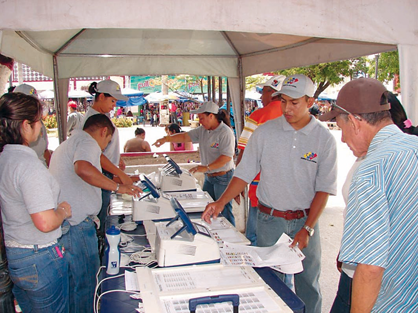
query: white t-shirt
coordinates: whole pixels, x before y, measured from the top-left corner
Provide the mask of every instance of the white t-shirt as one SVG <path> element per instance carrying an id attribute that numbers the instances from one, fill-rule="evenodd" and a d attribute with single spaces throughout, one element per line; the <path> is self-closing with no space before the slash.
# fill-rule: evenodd
<path id="1" fill-rule="evenodd" d="M 30 216 L 32 214 L 56 208 L 60 190 L 58 184 L 38 158 L 34 150 L 26 146 L 17 144 L 5 146 L 3 151 L 0 155 L 0 199 L 5 241 L 15 241 L 21 244 L 30 245 L 38 244 L 38 245 L 50 243 L 61 236 L 61 227 L 47 233 L 42 232 L 36 228 Z"/>
<path id="2" fill-rule="evenodd" d="M 58 182 L 61 188 L 61 192 L 59 197 L 59 201 L 66 201 L 71 205 L 72 211 L 72 217 L 67 220 L 72 225 L 77 225 L 90 215 L 97 215 L 101 208 L 102 201 L 100 188 L 90 185 L 77 175 L 74 168 L 74 164 L 78 161 L 87 161 L 101 172 L 100 158 L 101 150 L 96 140 L 90 136 L 87 132 L 78 129 L 73 131 L 72 136 L 61 144 L 55 151 L 52 156 L 49 169 L 51 173 Z"/>
<path id="3" fill-rule="evenodd" d="M 347 207 L 348 202 L 349 190 L 354 172 L 355 172 L 360 165 L 364 159 L 364 157 L 359 157 L 355 162 L 351 168 L 348 173 L 345 181 L 342 188 L 342 193 L 344 201 Z M 342 265 L 342 270 L 351 278 L 353 278 L 356 267 L 356 265 L 344 263 Z M 346 211 L 346 206 L 343 213 L 343 216 L 345 221 Z"/>
<path id="4" fill-rule="evenodd" d="M 39 159 L 46 168 L 47 166 L 46 161 L 44 155 L 45 151 L 48 147 L 48 137 L 46 128 L 43 122 L 41 122 L 42 127 L 38 139 L 34 142 L 33 142 L 28 146 L 31 148 L 35 151 Z"/>
<path id="5" fill-rule="evenodd" d="M 109 144 L 105 149 L 103 153 L 114 165 L 118 167 L 119 166 L 120 156 L 120 146 L 118 128 L 114 125 L 115 126 L 115 130 L 111 140 Z M 90 107 L 86 113 L 82 122 L 80 126 L 81 130 L 83 128 L 86 121 L 90 116 L 97 114 L 103 114 Z M 109 117 L 109 113 L 105 115 Z"/>

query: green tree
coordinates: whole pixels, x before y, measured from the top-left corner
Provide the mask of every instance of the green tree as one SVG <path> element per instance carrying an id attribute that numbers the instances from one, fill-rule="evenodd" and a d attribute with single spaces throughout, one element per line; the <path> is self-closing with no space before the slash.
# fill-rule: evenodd
<path id="1" fill-rule="evenodd" d="M 314 96 L 316 99 L 327 87 L 336 85 L 342 82 L 347 76 L 351 79 L 361 73 L 368 73 L 367 57 L 360 57 L 358 58 L 328 63 L 322 63 L 305 67 L 293 68 L 281 71 L 278 73 L 286 76 L 294 74 L 303 74 L 309 77 L 317 86 Z"/>
<path id="2" fill-rule="evenodd" d="M 386 52 L 379 54 L 378 65 L 378 75 L 377 79 L 383 82 L 387 82 L 393 79 L 399 75 L 399 55 L 397 50 L 394 51 Z M 375 63 L 376 65 L 375 59 L 370 60 L 370 65 L 368 73 L 370 77 L 375 77 Z"/>

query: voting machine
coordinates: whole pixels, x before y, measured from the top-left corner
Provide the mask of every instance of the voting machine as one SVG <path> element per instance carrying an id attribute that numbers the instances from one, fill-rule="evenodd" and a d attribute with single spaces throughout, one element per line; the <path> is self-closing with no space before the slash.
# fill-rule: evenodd
<path id="1" fill-rule="evenodd" d="M 144 175 L 140 175 L 141 182 L 146 188 L 144 189 L 145 195 L 141 196 L 141 198 L 133 200 L 133 221 L 159 220 L 170 219 L 176 216 L 176 214 L 171 204 L 169 199 L 162 197 L 157 189 L 153 183 Z"/>
<path id="2" fill-rule="evenodd" d="M 159 178 L 161 191 L 166 192 L 191 191 L 197 191 L 197 182 L 194 176 L 187 171 L 180 168 L 176 162 L 172 160 L 168 155 L 164 155 L 168 163 L 160 170 L 160 176 Z"/>
<path id="3" fill-rule="evenodd" d="M 212 237 L 208 229 L 204 226 L 192 222 L 184 210 L 176 199 L 172 198 L 170 201 L 177 215 L 169 223 L 156 223 L 156 228 L 155 251 L 159 267 L 206 263 L 220 263 L 220 256 L 218 244 Z"/>

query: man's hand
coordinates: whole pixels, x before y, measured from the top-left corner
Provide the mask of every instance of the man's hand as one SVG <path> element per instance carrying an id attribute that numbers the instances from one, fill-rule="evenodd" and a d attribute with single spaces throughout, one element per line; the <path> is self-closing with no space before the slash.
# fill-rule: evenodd
<path id="1" fill-rule="evenodd" d="M 208 167 L 206 166 L 199 165 L 189 169 L 189 172 L 192 174 L 197 172 L 206 173 L 208 171 Z"/>
<path id="2" fill-rule="evenodd" d="M 132 185 L 133 181 L 130 176 L 129 177 L 126 173 L 122 172 L 121 172 L 119 176 L 117 176 L 124 185 Z"/>
<path id="3" fill-rule="evenodd" d="M 167 141 L 166 137 L 164 137 L 157 140 L 157 141 L 153 143 L 153 146 L 159 147 L 165 143 L 167 142 Z"/>
<path id="4" fill-rule="evenodd" d="M 293 242 L 290 246 L 292 248 L 296 246 L 301 250 L 308 246 L 309 242 L 309 235 L 307 231 L 303 228 L 295 235 Z"/>
<path id="5" fill-rule="evenodd" d="M 210 203 L 206 206 L 205 210 L 202 214 L 202 215 L 201 219 L 205 221 L 209 224 L 211 224 L 211 218 L 212 216 L 215 220 L 224 208 L 224 204 L 223 204 L 218 201 L 214 201 L 216 202 Z"/>
<path id="6" fill-rule="evenodd" d="M 339 261 L 339 252 L 336 259 L 336 265 L 337 269 L 341 274 L 342 270 L 342 262 Z"/>
<path id="7" fill-rule="evenodd" d="M 124 194 L 126 194 L 138 197 L 142 191 L 142 189 L 138 187 L 131 184 L 123 184 L 125 185 L 120 185 L 118 190 L 117 193 Z"/>
<path id="8" fill-rule="evenodd" d="M 122 158 L 120 158 L 119 167 L 122 171 L 124 171 L 126 167 L 125 163 Z"/>

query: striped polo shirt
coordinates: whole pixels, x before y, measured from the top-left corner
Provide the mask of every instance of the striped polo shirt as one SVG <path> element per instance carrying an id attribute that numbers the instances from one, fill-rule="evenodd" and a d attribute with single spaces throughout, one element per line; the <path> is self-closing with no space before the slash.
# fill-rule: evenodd
<path id="1" fill-rule="evenodd" d="M 395 125 L 389 125 L 380 130 L 373 139 L 369 147 L 366 158 L 355 173 L 351 182 L 340 257 L 341 262 L 352 264 L 367 264 L 381 267 L 385 269 L 382 280 L 381 289 L 372 312 L 418 312 L 418 254 L 417 250 L 418 240 L 418 137 L 402 133 Z"/>

